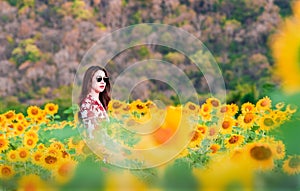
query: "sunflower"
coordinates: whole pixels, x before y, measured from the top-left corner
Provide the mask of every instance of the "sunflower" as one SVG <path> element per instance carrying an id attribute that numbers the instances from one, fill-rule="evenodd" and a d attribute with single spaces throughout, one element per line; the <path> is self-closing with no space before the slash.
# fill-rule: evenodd
<path id="1" fill-rule="evenodd" d="M 46 148 L 44 144 L 43 143 L 39 143 L 36 147 L 39 151 L 44 151 Z"/>
<path id="2" fill-rule="evenodd" d="M 213 139 L 217 138 L 218 134 L 219 134 L 220 130 L 217 126 L 210 126 L 207 131 L 207 138 L 212 139 Z"/>
<path id="3" fill-rule="evenodd" d="M 30 130 L 26 132 L 25 135 L 25 136 L 30 137 L 34 139 L 38 139 L 38 135 L 36 131 L 32 130 Z"/>
<path id="4" fill-rule="evenodd" d="M 75 139 L 72 137 L 68 139 L 68 143 L 67 144 L 69 149 L 72 149 L 77 148 L 75 147 L 79 144 L 79 140 L 77 139 Z"/>
<path id="5" fill-rule="evenodd" d="M 13 170 L 12 166 L 4 165 L 0 165 L 0 179 L 6 179 L 4 180 L 10 179 L 15 175 L 15 171 Z"/>
<path id="6" fill-rule="evenodd" d="M 285 156 L 285 146 L 282 141 L 274 141 L 272 144 L 273 151 L 274 155 L 274 159 L 283 159 Z"/>
<path id="7" fill-rule="evenodd" d="M 230 134 L 232 132 L 232 128 L 235 124 L 235 120 L 231 117 L 227 116 L 226 117 L 222 119 L 221 117 L 221 120 L 219 122 L 221 128 L 219 129 L 221 129 L 221 133 L 226 134 Z"/>
<path id="8" fill-rule="evenodd" d="M 58 105 L 53 103 L 47 103 L 44 108 L 44 112 L 45 110 L 46 114 L 53 115 L 57 113 L 58 111 Z"/>
<path id="9" fill-rule="evenodd" d="M 142 113 L 146 113 L 148 109 L 146 105 L 144 104 L 146 103 L 144 103 L 138 99 L 134 101 L 130 104 L 131 111 L 132 113 L 136 112 L 141 114 Z"/>
<path id="10" fill-rule="evenodd" d="M 61 183 L 65 183 L 71 179 L 75 173 L 76 168 L 77 164 L 76 161 L 69 159 L 65 160 L 62 160 L 57 164 L 55 169 L 53 171 L 54 177 L 56 181 L 56 182 Z"/>
<path id="11" fill-rule="evenodd" d="M 243 135 L 233 134 L 227 139 L 226 138 L 225 144 L 227 148 L 232 148 L 240 146 L 243 142 L 244 141 L 244 137 Z"/>
<path id="12" fill-rule="evenodd" d="M 280 27 L 279 32 L 272 37 L 272 42 L 271 47 L 275 61 L 275 74 L 281 78 L 283 82 L 283 88 L 288 92 L 296 92 L 300 90 L 300 75 L 299 77 L 300 69 L 299 61 L 300 55 L 299 51 L 300 43 L 300 27 L 299 8 L 299 3 L 297 3 L 294 10 L 296 15 L 296 17 L 287 18 L 284 23 Z"/>
<path id="13" fill-rule="evenodd" d="M 197 131 L 199 132 L 202 137 L 204 137 L 207 133 L 208 127 L 205 125 L 200 125 L 199 123 L 196 127 Z"/>
<path id="14" fill-rule="evenodd" d="M 6 117 L 5 116 L 0 114 L 0 131 L 2 127 L 3 129 L 3 127 L 6 122 Z"/>
<path id="15" fill-rule="evenodd" d="M 245 129 L 251 129 L 249 128 L 253 127 L 254 124 L 257 116 L 253 113 L 249 112 L 245 112 L 247 113 L 241 114 L 238 118 L 238 122 L 239 126 L 240 126 Z"/>
<path id="16" fill-rule="evenodd" d="M 203 103 L 201 106 L 200 111 L 200 115 L 204 115 L 209 114 L 212 112 L 212 105 L 211 105 L 207 103 Z"/>
<path id="17" fill-rule="evenodd" d="M 247 158 L 249 158 L 253 167 L 262 170 L 270 170 L 274 167 L 274 163 L 273 159 L 274 155 L 271 148 L 270 144 L 266 143 L 250 143 L 246 145 Z"/>
<path id="18" fill-rule="evenodd" d="M 50 147 L 56 148 L 57 150 L 61 150 L 60 151 L 65 149 L 63 144 L 61 142 L 57 141 L 52 141 L 52 144 L 51 142 Z"/>
<path id="19" fill-rule="evenodd" d="M 251 113 L 255 112 L 255 105 L 249 102 L 246 103 L 245 103 L 241 106 L 241 110 L 243 114 L 246 113 Z"/>
<path id="20" fill-rule="evenodd" d="M 40 162 L 41 166 L 42 166 L 46 169 L 50 170 L 56 168 L 56 164 L 57 165 L 59 161 L 59 157 L 51 154 L 44 154 L 44 155 L 41 160 L 41 164 Z"/>
<path id="21" fill-rule="evenodd" d="M 211 121 L 212 119 L 212 115 L 210 113 L 204 114 L 202 114 L 200 113 L 201 120 L 204 121 Z"/>
<path id="22" fill-rule="evenodd" d="M 29 190 L 49 190 L 50 188 L 46 184 L 38 175 L 34 174 L 30 174 L 21 177 L 18 182 L 18 190 L 26 191 Z"/>
<path id="23" fill-rule="evenodd" d="M 48 123 L 50 121 L 46 116 L 46 112 L 43 110 L 41 110 L 39 114 L 39 115 L 36 116 L 35 120 L 37 124 L 46 123 Z"/>
<path id="24" fill-rule="evenodd" d="M 15 111 L 9 110 L 11 111 L 8 111 L 2 115 L 6 118 L 6 120 L 11 122 L 12 121 L 15 119 Z"/>
<path id="25" fill-rule="evenodd" d="M 28 117 L 32 119 L 36 119 L 41 113 L 41 109 L 39 107 L 35 106 L 30 106 L 29 108 L 28 106 L 27 113 Z"/>
<path id="26" fill-rule="evenodd" d="M 20 135 L 24 133 L 26 129 L 26 128 L 23 124 L 19 123 L 16 123 L 14 126 L 15 131 L 15 135 Z"/>
<path id="27" fill-rule="evenodd" d="M 292 156 L 288 156 L 288 160 L 287 158 L 283 163 L 283 171 L 288 174 L 291 175 L 297 174 L 300 173 L 300 157 L 299 155 L 296 155 Z"/>
<path id="28" fill-rule="evenodd" d="M 279 110 L 283 108 L 285 104 L 282 102 L 280 102 L 275 105 L 276 109 L 277 109 Z"/>
<path id="29" fill-rule="evenodd" d="M 265 111 L 271 108 L 272 107 L 271 103 L 272 103 L 271 99 L 267 96 L 259 100 L 256 104 L 256 110 L 259 111 Z"/>
<path id="30" fill-rule="evenodd" d="M 28 149 L 23 147 L 17 149 L 18 157 L 18 161 L 22 161 L 23 162 L 28 161 L 26 160 L 30 157 L 30 153 Z"/>
<path id="31" fill-rule="evenodd" d="M 201 143 L 202 139 L 201 133 L 197 130 L 196 130 L 192 132 L 192 135 L 191 140 L 189 144 L 189 148 L 192 148 L 199 147 Z"/>
<path id="32" fill-rule="evenodd" d="M 16 114 L 15 119 L 19 122 L 23 122 L 21 121 L 25 120 L 25 118 L 23 114 L 24 113 L 20 113 Z"/>
<path id="33" fill-rule="evenodd" d="M 37 139 L 35 139 L 31 137 L 25 136 L 23 140 L 23 145 L 27 148 L 31 149 L 35 147 L 37 143 Z"/>
<path id="34" fill-rule="evenodd" d="M 53 146 L 48 147 L 46 150 L 48 155 L 49 154 L 50 154 L 54 156 L 59 156 L 57 157 L 61 156 L 61 150 L 59 150 Z"/>
<path id="35" fill-rule="evenodd" d="M 15 150 L 10 150 L 6 155 L 7 160 L 10 162 L 16 162 L 18 159 L 18 152 Z"/>
<path id="36" fill-rule="evenodd" d="M 9 142 L 6 138 L 2 137 L 0 137 L 0 153 L 8 149 L 9 147 Z"/>
<path id="37" fill-rule="evenodd" d="M 121 109 L 124 104 L 124 103 L 118 100 L 113 99 L 109 102 L 108 107 L 108 111 L 111 112 L 117 112 L 117 114 L 120 109 L 121 111 Z"/>
<path id="38" fill-rule="evenodd" d="M 192 114 L 197 115 L 199 111 L 200 107 L 197 105 L 191 102 L 189 102 L 185 104 L 183 108 L 183 111 L 187 113 L 188 114 Z"/>
<path id="39" fill-rule="evenodd" d="M 286 113 L 291 114 L 295 113 L 297 110 L 297 109 L 295 106 L 292 110 L 291 106 L 292 107 L 290 104 L 288 104 L 285 111 Z"/>
<path id="40" fill-rule="evenodd" d="M 31 155 L 31 159 L 32 163 L 39 165 L 42 164 L 42 160 L 44 155 L 45 154 L 41 151 L 38 150 Z"/>
<path id="41" fill-rule="evenodd" d="M 268 131 L 276 127 L 279 124 L 273 119 L 272 115 L 268 114 L 266 114 L 262 116 L 258 119 L 258 125 L 261 127 L 259 128 L 265 131 Z"/>
<path id="42" fill-rule="evenodd" d="M 218 113 L 218 115 L 222 114 L 220 115 L 227 115 L 225 114 L 229 115 L 230 112 L 231 114 L 231 110 L 230 105 L 227 104 L 223 105 L 219 108 Z"/>
<path id="43" fill-rule="evenodd" d="M 230 111 L 230 116 L 234 116 L 239 110 L 239 108 L 236 104 L 232 103 L 229 105 L 229 106 L 231 113 Z"/>
<path id="44" fill-rule="evenodd" d="M 213 98 L 208 98 L 206 101 L 206 103 L 210 104 L 213 108 L 218 108 L 220 105 L 220 100 L 216 98 L 211 97 Z"/>
<path id="45" fill-rule="evenodd" d="M 211 153 L 213 154 L 217 153 L 217 151 L 222 147 L 218 144 L 212 144 L 210 147 Z"/>

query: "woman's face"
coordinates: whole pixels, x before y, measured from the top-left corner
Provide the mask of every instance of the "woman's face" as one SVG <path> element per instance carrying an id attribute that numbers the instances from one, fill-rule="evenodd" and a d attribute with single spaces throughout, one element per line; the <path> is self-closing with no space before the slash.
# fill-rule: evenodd
<path id="1" fill-rule="evenodd" d="M 106 84 L 106 78 L 107 78 L 104 71 L 100 70 L 98 70 L 94 75 L 92 78 L 92 90 L 96 92 L 97 93 L 103 92 L 105 90 Z"/>

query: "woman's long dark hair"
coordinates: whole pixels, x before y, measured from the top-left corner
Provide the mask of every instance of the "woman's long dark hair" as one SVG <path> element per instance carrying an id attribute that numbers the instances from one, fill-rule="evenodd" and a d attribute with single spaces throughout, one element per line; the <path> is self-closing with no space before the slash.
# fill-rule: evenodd
<path id="1" fill-rule="evenodd" d="M 106 77 L 109 77 L 107 71 L 103 68 L 99 66 L 92 66 L 88 68 L 84 75 L 81 93 L 79 99 L 79 105 L 81 105 L 83 101 L 91 90 L 92 86 L 92 79 L 94 75 L 98 70 L 102 70 L 105 73 Z M 104 91 L 99 93 L 99 100 L 102 104 L 105 109 L 106 110 L 107 110 L 109 101 L 111 100 L 110 95 L 110 82 L 109 79 L 106 83 L 106 87 L 105 87 Z"/>

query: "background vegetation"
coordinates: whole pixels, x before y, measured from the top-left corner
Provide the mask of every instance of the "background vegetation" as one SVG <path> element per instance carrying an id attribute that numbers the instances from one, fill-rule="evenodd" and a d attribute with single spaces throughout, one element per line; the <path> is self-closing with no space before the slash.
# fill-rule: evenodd
<path id="1" fill-rule="evenodd" d="M 253 102 L 277 88 L 280 82 L 272 74 L 272 67 L 274 63 L 269 46 L 270 37 L 285 17 L 291 15 L 291 6 L 289 1 L 283 0 L 270 1 L 266 0 L 159 0 L 68 0 L 48 0 L 44 1 L 30 0 L 1 0 L 0 5 L 0 83 L 0 113 L 12 109 L 23 113 L 28 105 L 36 105 L 41 106 L 46 102 L 51 100 L 60 106 L 60 112 L 71 106 L 71 100 L 72 84 L 76 70 L 85 52 L 100 38 L 106 33 L 130 25 L 145 22 L 151 22 L 167 24 L 179 27 L 191 33 L 201 40 L 207 46 L 214 56 L 222 71 L 228 92 L 227 101 L 239 105 L 247 101 Z M 172 62 L 185 70 L 197 89 L 201 100 L 205 100 L 207 89 L 205 80 L 200 72 L 196 72 L 189 60 L 174 50 L 157 46 L 140 46 L 119 55 L 117 59 L 122 59 L 124 65 L 129 65 L 138 59 L 151 58 L 158 58 Z M 161 95 L 161 99 L 167 102 L 176 104 L 176 98 L 168 94 L 169 86 L 149 80 L 144 86 L 144 93 L 140 99 L 145 99 L 153 97 L 152 92 Z M 111 77 L 116 77 L 113 72 Z M 110 64 L 114 65 L 114 59 Z M 59 114 L 64 117 L 63 113 Z"/>

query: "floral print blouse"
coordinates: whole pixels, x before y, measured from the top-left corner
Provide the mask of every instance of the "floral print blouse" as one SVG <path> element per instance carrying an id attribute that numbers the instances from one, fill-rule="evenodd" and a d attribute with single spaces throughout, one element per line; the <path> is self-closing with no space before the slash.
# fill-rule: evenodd
<path id="1" fill-rule="evenodd" d="M 98 120 L 109 120 L 107 113 L 104 108 L 100 101 L 96 100 L 90 95 L 88 95 L 83 101 L 80 107 L 80 111 L 83 121 L 88 127 L 89 128 L 94 128 L 94 123 Z M 92 124 L 92 127 L 91 126 Z"/>

